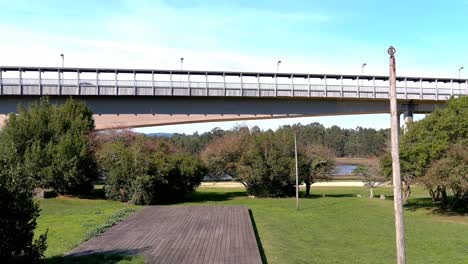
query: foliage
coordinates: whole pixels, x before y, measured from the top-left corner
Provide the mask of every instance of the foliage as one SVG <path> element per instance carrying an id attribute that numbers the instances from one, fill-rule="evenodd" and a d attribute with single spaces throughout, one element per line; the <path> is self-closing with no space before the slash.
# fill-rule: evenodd
<path id="1" fill-rule="evenodd" d="M 206 146 L 200 156 L 205 163 L 209 172 L 213 175 L 219 177 L 228 174 L 243 183 L 251 195 L 279 197 L 292 195 L 294 193 L 295 173 L 294 133 L 300 132 L 300 126 L 285 126 L 275 131 L 268 131 L 262 132 L 257 126 L 250 130 L 246 127 L 239 127 L 232 131 L 227 132 Z M 334 152 L 323 145 L 303 145 L 307 140 L 297 136 L 299 141 L 298 148 L 298 168 L 299 180 L 306 183 L 308 195 L 310 191 L 310 185 L 320 179 L 327 179 L 334 169 Z"/>
<path id="2" fill-rule="evenodd" d="M 34 180 L 34 185 L 46 188 L 53 188 L 61 193 L 82 194 L 92 190 L 96 174 L 96 166 L 89 140 L 89 135 L 95 127 L 91 112 L 84 103 L 70 99 L 60 106 L 51 104 L 47 98 L 42 98 L 40 102 L 31 104 L 28 108 L 19 107 L 19 115 L 11 114 L 0 134 L 0 142 L 2 146 L 0 154 L 6 157 L 4 153 L 11 152 L 16 154 L 7 156 L 6 164 L 20 164 L 24 169 L 25 176 Z"/>
<path id="3" fill-rule="evenodd" d="M 209 172 L 213 178 L 219 178 L 228 175 L 233 177 L 237 177 L 237 165 L 244 151 L 249 134 L 249 131 L 244 129 L 239 129 L 226 133 L 221 137 L 216 138 L 207 145 L 201 153 L 200 157 L 205 164 Z"/>
<path id="4" fill-rule="evenodd" d="M 461 144 L 459 143 L 450 145 L 444 155 L 439 159 L 432 162 L 424 177 L 420 180 L 427 186 L 436 186 L 439 191 L 437 194 L 431 193 L 433 200 L 440 200 L 443 207 L 448 207 L 457 210 L 466 212 L 468 208 L 468 146 L 467 144 Z M 446 189 L 450 189 L 455 197 L 451 203 L 446 195 Z M 433 190 L 433 188 L 429 188 L 429 190 Z"/>
<path id="5" fill-rule="evenodd" d="M 364 184 L 369 190 L 369 198 L 373 198 L 374 197 L 373 190 L 378 184 L 380 182 L 384 179 L 381 173 L 378 161 L 372 158 L 366 166 L 359 166 L 352 172 L 360 177 L 361 177 L 362 181 Z"/>
<path id="6" fill-rule="evenodd" d="M 389 129 L 376 130 L 371 128 L 364 128 L 358 127 L 355 129 L 346 129 L 335 126 L 326 128 L 318 122 L 305 125 L 297 124 L 292 126 L 286 125 L 280 128 L 288 130 L 294 127 L 297 133 L 298 138 L 302 138 L 302 145 L 322 145 L 330 149 L 339 157 L 347 156 L 350 157 L 372 157 L 379 156 L 385 152 L 389 138 Z M 176 134 L 167 139 L 177 147 L 189 152 L 196 154 L 203 153 L 211 143 L 215 142 L 219 143 L 218 139 L 228 134 L 241 132 L 245 127 L 240 126 L 228 131 L 216 128 L 209 132 L 201 134 L 196 133 L 192 135 Z M 260 132 L 258 128 L 252 128 L 250 132 Z"/>
<path id="7" fill-rule="evenodd" d="M 227 132 L 217 127 L 208 132 L 199 135 L 197 131 L 193 135 L 177 134 L 174 135 L 168 140 L 178 148 L 193 154 L 197 154 L 201 152 L 205 148 L 207 144 L 218 138 L 223 136 Z"/>
<path id="8" fill-rule="evenodd" d="M 124 201 L 130 201 L 136 204 L 147 204 L 165 201 L 181 199 L 186 194 L 193 191 L 200 184 L 201 180 L 205 173 L 205 169 L 203 163 L 197 158 L 191 154 L 185 153 L 178 150 L 165 141 L 153 138 L 148 138 L 144 136 L 140 136 L 128 137 L 128 133 L 124 133 L 122 138 L 117 134 L 108 140 L 96 140 L 102 143 L 97 149 L 97 155 L 100 168 L 106 183 L 105 188 L 106 196 L 110 199 Z"/>
<path id="9" fill-rule="evenodd" d="M 467 177 L 462 171 L 453 171 L 449 176 L 445 170 L 449 170 L 448 165 L 463 164 L 463 156 L 466 155 L 466 151 L 457 151 L 456 149 L 462 148 L 466 149 L 468 136 L 468 96 L 457 98 L 453 98 L 449 100 L 445 108 L 439 108 L 425 118 L 410 125 L 408 131 L 401 137 L 400 150 L 401 175 L 406 187 L 405 194 L 409 196 L 409 185 L 415 181 L 422 181 L 425 185 L 434 201 L 441 201 L 442 206 L 448 205 L 447 189 L 458 190 L 464 190 L 462 178 Z M 383 169 L 386 176 L 391 175 L 391 159 L 388 153 L 382 160 Z M 466 190 L 465 194 L 455 193 L 456 200 L 466 196 Z M 460 180 L 451 180 L 449 186 L 446 179 L 453 177 Z"/>
<path id="10" fill-rule="evenodd" d="M 103 233 L 109 228 L 115 225 L 121 221 L 124 218 L 131 213 L 135 211 L 135 209 L 128 207 L 119 210 L 107 218 L 106 222 L 100 225 L 95 227 L 87 232 L 84 241 L 86 241 Z"/>
<path id="11" fill-rule="evenodd" d="M 239 178 L 245 185 L 249 194 L 257 196 L 268 197 L 276 197 L 291 196 L 294 192 L 294 149 L 290 134 L 284 133 L 275 133 L 271 131 L 255 134 L 250 136 L 238 166 L 238 174 Z"/>
<path id="12" fill-rule="evenodd" d="M 335 156 L 333 151 L 322 145 L 310 145 L 305 148 L 304 153 L 303 158 L 301 163 L 300 161 L 301 167 L 304 169 L 300 170 L 301 174 L 301 182 L 303 181 L 306 186 L 306 196 L 310 196 L 310 186 L 315 182 L 321 180 L 328 180 L 330 175 L 332 175 L 335 170 L 335 164 L 334 160 Z"/>
<path id="13" fill-rule="evenodd" d="M 5 161 L 10 160 L 6 156 L 16 154 L 3 152 L 0 158 L 0 255 L 0 259 L 8 263 L 33 263 L 37 262 L 42 258 L 47 246 L 46 242 L 47 236 L 47 230 L 36 239 L 33 239 L 36 226 L 36 220 L 41 210 L 33 199 L 33 191 L 34 187 L 30 178 L 24 173 L 24 169 L 17 163 L 13 168 L 12 164 L 6 164 Z"/>

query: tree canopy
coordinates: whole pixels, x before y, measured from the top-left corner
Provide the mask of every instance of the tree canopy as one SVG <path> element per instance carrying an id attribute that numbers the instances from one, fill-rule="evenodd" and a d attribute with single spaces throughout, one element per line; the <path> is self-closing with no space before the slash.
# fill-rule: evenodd
<path id="1" fill-rule="evenodd" d="M 406 185 L 416 181 L 421 181 L 426 186 L 434 201 L 440 200 L 444 206 L 449 204 L 447 191 L 452 190 L 455 196 L 455 199 L 451 206 L 465 204 L 468 197 L 466 185 L 466 157 L 468 149 L 468 97 L 464 96 L 456 99 L 454 98 L 450 99 L 445 108 L 439 108 L 425 118 L 410 125 L 408 131 L 401 137 L 400 146 L 400 159 L 402 179 L 407 182 Z M 388 155 L 381 160 L 387 177 L 391 175 L 391 161 Z"/>

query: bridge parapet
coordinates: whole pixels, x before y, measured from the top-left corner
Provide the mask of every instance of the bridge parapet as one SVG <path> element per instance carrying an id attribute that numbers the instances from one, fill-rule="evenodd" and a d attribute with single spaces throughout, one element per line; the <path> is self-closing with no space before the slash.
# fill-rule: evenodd
<path id="1" fill-rule="evenodd" d="M 228 97 L 281 97 L 324 98 L 375 99 L 380 100 L 389 98 L 388 76 L 360 75 L 314 74 L 292 73 L 238 72 L 206 71 L 187 71 L 131 69 L 79 68 L 0 67 L 0 96 L 24 95 L 41 96 L 45 95 L 58 96 L 169 96 Z M 397 77 L 397 97 L 401 100 L 426 100 L 431 101 L 446 100 L 452 96 L 468 95 L 468 79 L 402 77 Z"/>

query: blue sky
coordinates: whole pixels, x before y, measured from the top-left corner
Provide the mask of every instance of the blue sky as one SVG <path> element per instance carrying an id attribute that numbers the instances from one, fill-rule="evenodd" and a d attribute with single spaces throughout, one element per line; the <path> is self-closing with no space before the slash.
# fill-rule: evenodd
<path id="1" fill-rule="evenodd" d="M 278 58 L 282 60 L 280 71 L 295 72 L 340 73 L 359 73 L 363 62 L 367 63 L 366 74 L 388 74 L 388 56 L 385 51 L 390 44 L 397 47 L 398 74 L 405 75 L 457 77 L 460 65 L 468 66 L 467 30 L 468 22 L 468 1 L 284 1 L 227 1 L 223 0 L 187 1 L 89 1 L 49 1 L 0 0 L 0 65 L 15 65 L 55 66 L 60 64 L 59 53 L 65 53 L 66 66 L 106 67 L 179 68 L 179 57 L 184 57 L 184 69 L 215 69 L 257 71 L 275 71 Z M 275 128 L 279 125 L 298 122 L 305 123 L 317 121 L 329 126 L 334 124 L 345 127 L 359 126 L 380 128 L 389 127 L 388 115 L 328 117 L 278 120 L 247 121 L 246 125 L 258 125 L 262 128 Z M 231 128 L 235 123 L 229 122 L 148 128 L 137 131 L 151 132 L 155 131 L 180 132 L 208 131 L 214 127 Z"/>

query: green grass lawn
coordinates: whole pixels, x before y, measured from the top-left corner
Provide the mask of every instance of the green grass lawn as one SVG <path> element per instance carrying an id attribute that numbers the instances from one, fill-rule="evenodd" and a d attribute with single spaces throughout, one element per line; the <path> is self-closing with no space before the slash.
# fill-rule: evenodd
<path id="1" fill-rule="evenodd" d="M 41 214 L 38 220 L 38 227 L 35 234 L 41 234 L 48 228 L 48 247 L 46 253 L 46 258 L 48 263 L 63 263 L 62 255 L 66 252 L 80 244 L 85 238 L 87 232 L 97 226 L 102 224 L 114 213 L 121 209 L 130 206 L 124 203 L 112 201 L 70 198 L 58 198 L 39 200 L 39 204 L 41 209 Z M 89 258 L 84 258 L 66 259 L 66 263 L 141 263 L 140 258 L 136 257 L 132 257 L 114 255 L 110 256 L 96 256 Z"/>
<path id="2" fill-rule="evenodd" d="M 393 200 L 366 199 L 367 189 L 357 187 L 316 187 L 312 189 L 313 197 L 300 200 L 300 211 L 295 211 L 295 199 L 253 199 L 246 197 L 243 189 L 229 189 L 201 188 L 191 197 L 192 201 L 184 204 L 238 205 L 242 204 L 251 209 L 267 263 L 273 264 L 306 263 L 395 263 Z M 418 187 L 413 190 L 413 199 L 405 211 L 405 226 L 408 263 L 468 263 L 468 217 L 435 214 L 425 198 L 427 194 L 423 189 Z M 391 196 L 392 188 L 378 188 L 373 194 Z M 356 194 L 361 194 L 363 198 L 356 198 Z"/>
<path id="3" fill-rule="evenodd" d="M 367 189 L 356 187 L 312 187 L 313 198 L 303 198 L 300 202 L 301 210 L 295 211 L 295 202 L 293 198 L 276 199 L 272 198 L 252 199 L 247 197 L 243 189 L 224 188 L 201 188 L 189 197 L 189 201 L 179 204 L 186 205 L 245 205 L 251 210 L 266 262 L 271 264 L 308 263 L 395 263 L 393 200 L 367 199 Z M 434 207 L 428 202 L 427 194 L 422 188 L 416 187 L 413 191 L 411 203 L 405 208 L 405 225 L 408 263 L 448 263 L 459 264 L 468 263 L 468 217 L 464 216 L 434 213 Z M 42 211 L 39 223 L 38 234 L 49 228 L 49 247 L 46 253 L 50 260 L 55 260 L 51 256 L 60 255 L 79 244 L 85 236 L 86 232 L 96 226 L 103 223 L 108 216 L 127 205 L 122 203 L 102 200 L 62 199 L 47 199 L 40 201 Z M 142 257 L 126 256 L 96 256 L 89 258 L 69 259 L 67 263 L 143 263 Z M 392 188 L 378 188 L 373 192 L 377 196 L 381 194 L 391 196 Z M 356 194 L 361 194 L 363 198 L 357 198 Z"/>

